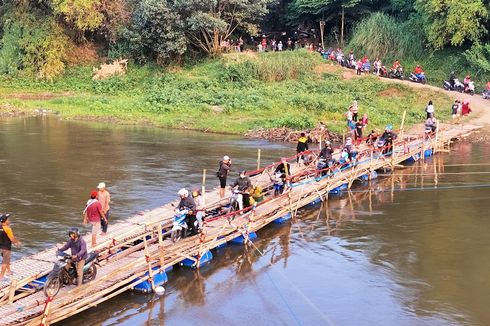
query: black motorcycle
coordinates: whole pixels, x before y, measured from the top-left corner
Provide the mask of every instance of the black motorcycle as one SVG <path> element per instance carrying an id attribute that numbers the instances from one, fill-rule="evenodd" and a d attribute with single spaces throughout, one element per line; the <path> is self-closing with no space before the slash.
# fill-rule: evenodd
<path id="1" fill-rule="evenodd" d="M 458 79 L 454 79 L 452 84 L 450 81 L 446 80 L 445 80 L 443 84 L 443 88 L 446 90 L 462 92 L 464 91 L 464 85 Z"/>
<path id="2" fill-rule="evenodd" d="M 73 285 L 77 285 L 77 280 L 76 263 L 71 261 L 71 255 L 59 251 L 55 254 L 58 258 L 58 262 L 55 262 L 53 269 L 48 276 L 44 286 L 44 294 L 48 297 L 54 297 L 63 286 Z M 97 261 L 98 252 L 91 252 L 88 256 L 85 262 L 85 265 L 83 269 L 83 283 L 89 282 L 95 279 L 97 271 L 96 265 Z M 67 269 L 66 267 L 69 262 L 71 266 Z"/>
<path id="3" fill-rule="evenodd" d="M 404 80 L 403 68 L 401 67 L 397 68 L 399 69 L 391 69 L 389 73 L 389 77 L 393 79 L 395 78 L 398 79 Z"/>

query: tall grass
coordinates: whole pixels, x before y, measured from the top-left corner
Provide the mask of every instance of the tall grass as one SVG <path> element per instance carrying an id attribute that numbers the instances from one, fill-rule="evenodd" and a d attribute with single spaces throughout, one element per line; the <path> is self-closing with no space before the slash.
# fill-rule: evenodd
<path id="1" fill-rule="evenodd" d="M 378 12 L 371 15 L 357 25 L 354 31 L 353 36 L 348 47 L 356 52 L 365 54 L 372 58 L 377 57 L 390 60 L 408 57 L 415 58 L 419 58 L 425 54 L 423 43 L 424 38 L 421 29 L 417 27 L 414 21 L 410 20 L 402 23 L 398 22 L 392 17 L 386 14 Z"/>

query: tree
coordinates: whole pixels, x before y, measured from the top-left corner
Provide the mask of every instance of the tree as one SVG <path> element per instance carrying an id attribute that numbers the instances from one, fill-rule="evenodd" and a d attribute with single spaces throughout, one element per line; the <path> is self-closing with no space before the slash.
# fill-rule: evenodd
<path id="1" fill-rule="evenodd" d="M 211 0 L 207 1 L 197 0 L 175 0 L 173 6 L 175 10 L 183 19 L 186 34 L 190 43 L 204 51 L 210 55 L 214 56 L 221 53 L 220 42 L 229 38 L 235 30 L 239 27 L 252 35 L 256 35 L 258 31 L 258 25 L 261 19 L 267 12 L 267 5 L 274 0 Z"/>
<path id="2" fill-rule="evenodd" d="M 416 0 L 415 7 L 422 17 L 424 27 L 428 40 L 433 47 L 437 49 L 441 49 L 448 44 L 455 46 L 462 45 L 465 40 L 476 42 L 487 32 L 484 25 L 488 20 L 488 10 L 482 0 Z"/>
<path id="3" fill-rule="evenodd" d="M 356 18 L 360 15 L 370 12 L 369 6 L 372 2 L 369 0 L 295 0 L 290 7 L 290 20 L 298 22 L 301 18 L 306 16 L 311 15 L 317 20 L 321 19 L 329 22 L 339 20 L 340 28 L 340 44 L 342 48 L 344 46 L 345 30 L 347 16 Z"/>
<path id="4" fill-rule="evenodd" d="M 155 60 L 160 63 L 167 61 L 171 58 L 179 57 L 187 50 L 187 41 L 183 29 L 183 23 L 179 15 L 170 9 L 165 0 L 142 0 L 135 8 L 130 27 L 124 33 L 125 40 L 129 43 L 130 50 L 135 58 L 141 62 L 146 62 L 151 60 Z"/>

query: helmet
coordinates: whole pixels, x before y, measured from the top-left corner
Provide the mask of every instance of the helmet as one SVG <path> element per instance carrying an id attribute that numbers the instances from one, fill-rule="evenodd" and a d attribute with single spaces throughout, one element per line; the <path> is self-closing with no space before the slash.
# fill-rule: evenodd
<path id="1" fill-rule="evenodd" d="M 198 190 L 194 190 L 192 193 L 192 197 L 196 197 L 200 195 L 200 192 Z"/>
<path id="2" fill-rule="evenodd" d="M 223 157 L 223 161 L 229 161 L 230 159 L 230 157 L 226 155 Z"/>
<path id="3" fill-rule="evenodd" d="M 325 144 L 325 146 L 331 145 L 331 142 L 330 141 L 326 141 Z"/>
<path id="4" fill-rule="evenodd" d="M 6 213 L 2 214 L 0 216 L 0 223 L 2 223 L 6 222 L 11 215 L 12 214 Z"/>
<path id="5" fill-rule="evenodd" d="M 72 234 L 74 234 L 78 237 L 80 236 L 78 228 L 71 228 L 68 233 L 69 236 L 71 237 Z"/>
<path id="6" fill-rule="evenodd" d="M 181 197 L 187 197 L 188 195 L 189 194 L 187 189 L 183 188 L 178 191 L 178 195 Z"/>
<path id="7" fill-rule="evenodd" d="M 387 131 L 391 131 L 393 128 L 394 127 L 390 124 L 387 125 L 385 130 Z"/>

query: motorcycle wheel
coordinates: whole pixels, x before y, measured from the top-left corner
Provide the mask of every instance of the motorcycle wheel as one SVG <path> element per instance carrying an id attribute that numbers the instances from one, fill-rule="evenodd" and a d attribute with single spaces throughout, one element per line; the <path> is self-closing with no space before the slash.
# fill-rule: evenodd
<path id="1" fill-rule="evenodd" d="M 171 233 L 171 239 L 173 243 L 175 243 L 179 241 L 182 237 L 182 230 L 173 230 Z"/>
<path id="2" fill-rule="evenodd" d="M 56 296 L 61 288 L 62 284 L 60 277 L 57 275 L 53 276 L 48 277 L 45 283 L 43 291 L 46 297 L 52 297 Z"/>
<path id="3" fill-rule="evenodd" d="M 92 264 L 89 268 L 83 275 L 83 283 L 87 283 L 95 279 L 97 273 L 97 269 L 95 264 Z"/>

